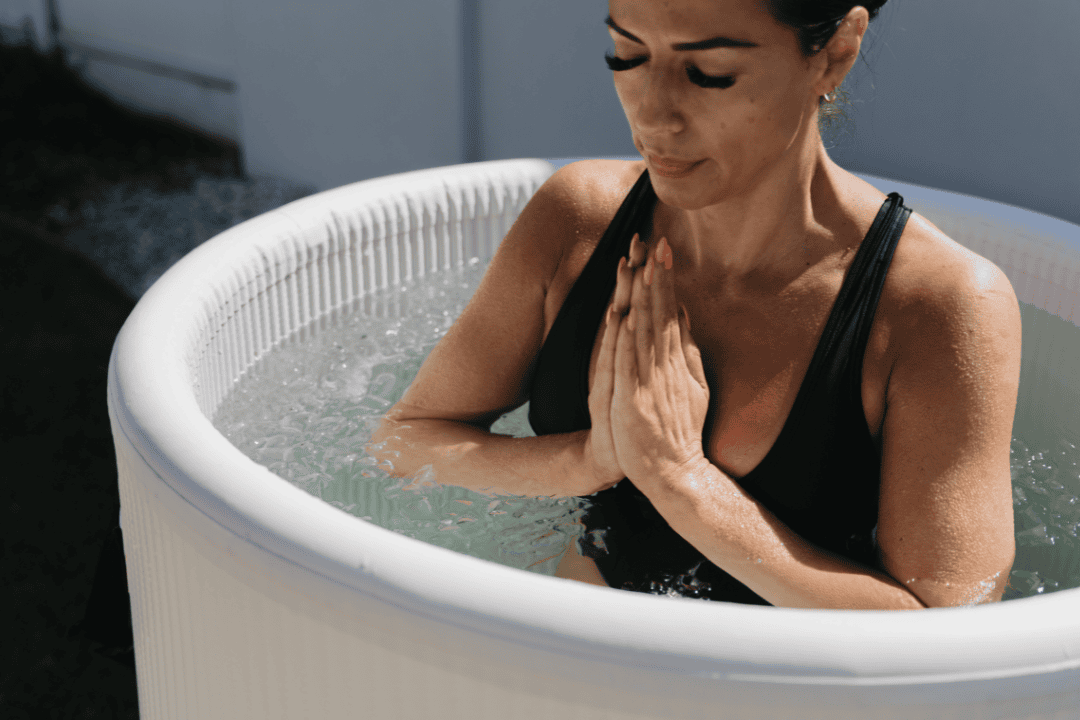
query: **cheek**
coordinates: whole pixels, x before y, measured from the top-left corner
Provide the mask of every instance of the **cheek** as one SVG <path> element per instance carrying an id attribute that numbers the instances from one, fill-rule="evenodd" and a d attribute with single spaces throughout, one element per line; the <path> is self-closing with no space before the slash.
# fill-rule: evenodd
<path id="1" fill-rule="evenodd" d="M 621 78 L 617 72 L 614 83 L 617 96 L 628 119 L 632 119 L 633 115 L 632 109 L 639 105 L 637 83 L 632 82 L 630 78 Z"/>
<path id="2" fill-rule="evenodd" d="M 757 94 L 749 96 L 740 104 L 737 121 L 747 135 L 760 147 L 768 147 L 778 143 L 786 144 L 799 125 L 798 108 L 786 97 L 781 93 L 774 94 Z"/>

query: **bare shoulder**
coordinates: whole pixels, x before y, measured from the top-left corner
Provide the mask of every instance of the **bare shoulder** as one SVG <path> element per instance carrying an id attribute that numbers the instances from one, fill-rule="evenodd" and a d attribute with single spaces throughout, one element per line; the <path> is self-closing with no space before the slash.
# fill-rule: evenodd
<path id="1" fill-rule="evenodd" d="M 898 245 L 879 305 L 883 344 L 885 406 L 895 410 L 901 405 L 947 402 L 982 412 L 984 421 L 994 416 L 1008 438 L 1019 380 L 1021 333 L 1020 309 L 1014 290 L 1004 272 L 989 260 L 955 242 L 922 216 L 913 213 Z M 980 402 L 972 401 L 971 393 L 979 394 Z M 982 402 L 989 402 L 995 409 L 991 411 Z"/>
<path id="2" fill-rule="evenodd" d="M 559 263 L 552 276 L 545 304 L 546 327 L 550 327 L 569 292 L 623 201 L 645 168 L 644 162 L 597 159 L 591 159 L 572 163 L 557 170 L 540 190 L 548 196 L 544 198 L 542 213 L 537 219 L 548 227 L 550 234 L 556 236 L 559 249 Z"/>
<path id="3" fill-rule="evenodd" d="M 887 293 L 882 297 L 892 316 L 903 321 L 901 325 L 911 329 L 931 323 L 943 329 L 982 326 L 995 326 L 1002 331 L 1013 325 L 1019 331 L 1019 309 L 1014 290 L 1004 272 L 989 260 L 957 243 L 918 213 L 912 213 L 896 251 L 887 282 Z"/>
<path id="4" fill-rule="evenodd" d="M 602 224 L 604 211 L 619 182 L 624 163 L 600 160 L 588 160 L 569 164 L 558 169 L 537 189 L 499 246 L 481 289 L 501 280 L 513 284 L 527 282 L 545 297 L 564 282 L 564 268 L 568 259 L 580 254 L 580 246 L 591 238 Z"/>
<path id="5" fill-rule="evenodd" d="M 544 193 L 546 210 L 551 213 L 546 219 L 551 225 L 564 231 L 571 246 L 582 243 L 595 245 L 599 238 L 597 231 L 602 234 L 628 192 L 644 169 L 644 163 L 603 159 L 591 159 L 571 163 L 557 170 L 537 193 Z"/>

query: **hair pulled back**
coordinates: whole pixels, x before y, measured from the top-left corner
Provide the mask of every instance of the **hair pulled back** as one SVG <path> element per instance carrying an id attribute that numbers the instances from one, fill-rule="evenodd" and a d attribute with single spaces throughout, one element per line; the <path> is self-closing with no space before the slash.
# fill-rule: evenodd
<path id="1" fill-rule="evenodd" d="M 795 32 L 804 56 L 809 57 L 820 51 L 828 42 L 837 30 L 849 11 L 855 7 L 862 6 L 868 10 L 870 21 L 874 19 L 887 0 L 867 0 L 863 2 L 854 2 L 850 0 L 766 0 L 766 5 L 773 17 L 780 23 L 792 28 Z"/>
<path id="2" fill-rule="evenodd" d="M 820 52 L 834 35 L 851 9 L 860 6 L 867 9 L 871 22 L 888 0 L 866 0 L 860 3 L 849 0 L 765 0 L 765 5 L 776 21 L 794 30 L 802 53 L 808 58 Z M 847 91 L 837 87 L 830 101 L 822 97 L 819 101 L 819 128 L 823 134 L 830 130 L 845 116 L 840 106 L 841 102 L 848 104 Z"/>

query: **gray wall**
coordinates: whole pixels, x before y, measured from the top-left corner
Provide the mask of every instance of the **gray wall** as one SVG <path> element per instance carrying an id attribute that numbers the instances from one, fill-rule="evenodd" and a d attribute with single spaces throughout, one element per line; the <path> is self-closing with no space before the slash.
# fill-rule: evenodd
<path id="1" fill-rule="evenodd" d="M 236 75 L 241 119 L 241 138 L 246 167 L 251 173 L 276 175 L 324 189 L 367 178 L 464 161 L 461 0 L 230 0 L 237 45 Z"/>
<path id="2" fill-rule="evenodd" d="M 574 157 L 636 154 L 626 121 L 613 86 L 612 75 L 601 57 L 611 44 L 605 24 L 608 4 L 603 0 L 480 0 L 480 92 L 484 158 L 493 159 L 520 157 Z"/>
<path id="3" fill-rule="evenodd" d="M 173 116 L 210 134 L 235 141 L 241 140 L 235 94 L 236 36 L 222 0 L 185 0 L 176 3 L 159 0 L 54 0 L 61 27 L 58 41 L 67 51 L 68 61 L 91 83 L 123 103 L 149 113 Z"/>
<path id="4" fill-rule="evenodd" d="M 633 155 L 635 150 L 601 53 L 611 46 L 602 21 L 608 10 L 604 0 L 56 0 L 65 38 L 106 49 L 83 64 L 84 74 L 135 106 L 174 115 L 216 134 L 240 140 L 249 172 L 277 175 L 322 189 L 354 180 L 424 167 L 482 159 Z M 991 198 L 1080 223 L 1080 66 L 1075 35 L 1080 29 L 1080 0 L 891 0 L 871 25 L 860 61 L 849 80 L 853 103 L 845 129 L 830 140 L 832 157 L 849 169 Z M 41 23 L 46 0 L 0 0 L 0 24 L 15 25 L 22 16 Z M 148 69 L 115 60 L 124 55 L 149 59 Z M 171 63 L 183 68 L 179 74 L 159 71 Z"/>
<path id="5" fill-rule="evenodd" d="M 850 77 L 853 99 L 848 133 L 837 137 L 831 157 L 848 169 L 994 199 L 1080 223 L 1080 57 L 1076 38 L 1080 28 L 1080 3 L 1075 0 L 891 0 L 872 24 L 865 60 Z"/>
<path id="6" fill-rule="evenodd" d="M 1080 64 L 1076 37 L 1080 29 L 1080 2 L 1073 0 L 891 0 L 872 23 L 864 43 L 864 58 L 849 77 L 852 104 L 845 127 L 830 139 L 832 158 L 848 169 L 994 199 L 1080 223 Z M 611 44 L 602 22 L 608 7 L 600 0 L 482 0 L 482 97 L 485 157 L 496 158 L 523 156 L 558 157 L 635 154 L 625 120 L 601 55 Z"/>

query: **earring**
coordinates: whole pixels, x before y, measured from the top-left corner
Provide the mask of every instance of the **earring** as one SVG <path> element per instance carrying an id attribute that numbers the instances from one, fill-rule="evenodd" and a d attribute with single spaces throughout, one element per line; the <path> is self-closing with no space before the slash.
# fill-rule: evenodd
<path id="1" fill-rule="evenodd" d="M 828 93 L 826 93 L 823 97 L 826 103 L 830 103 L 834 101 L 834 96 L 835 88 Z"/>

